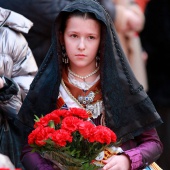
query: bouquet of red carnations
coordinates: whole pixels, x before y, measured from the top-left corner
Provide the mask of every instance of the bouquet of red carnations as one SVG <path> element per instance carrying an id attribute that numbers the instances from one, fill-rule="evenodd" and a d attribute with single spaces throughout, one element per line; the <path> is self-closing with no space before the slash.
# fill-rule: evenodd
<path id="1" fill-rule="evenodd" d="M 98 125 L 100 126 L 95 126 L 89 119 L 88 113 L 84 109 L 76 108 L 72 108 L 68 110 L 55 110 L 41 118 L 36 117 L 34 127 L 35 129 L 30 133 L 28 137 L 28 141 L 29 145 L 33 148 L 33 152 L 37 152 L 41 154 L 44 158 L 48 159 L 58 166 L 60 169 L 67 170 L 92 170 L 99 169 L 100 163 L 96 157 L 103 151 L 107 148 L 111 146 L 116 146 L 116 136 L 114 132 L 108 128 L 104 126 Z"/>

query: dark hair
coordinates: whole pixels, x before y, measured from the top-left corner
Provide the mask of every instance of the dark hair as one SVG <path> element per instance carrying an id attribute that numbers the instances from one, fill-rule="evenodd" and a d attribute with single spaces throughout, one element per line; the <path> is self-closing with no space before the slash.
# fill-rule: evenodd
<path id="1" fill-rule="evenodd" d="M 77 10 L 70 13 L 66 12 L 65 12 L 62 17 L 61 26 L 59 29 L 60 32 L 64 32 L 64 30 L 65 30 L 68 19 L 72 17 L 80 17 L 84 19 L 91 19 L 95 20 L 100 23 L 100 22 L 93 13 L 86 12 L 82 12 Z"/>

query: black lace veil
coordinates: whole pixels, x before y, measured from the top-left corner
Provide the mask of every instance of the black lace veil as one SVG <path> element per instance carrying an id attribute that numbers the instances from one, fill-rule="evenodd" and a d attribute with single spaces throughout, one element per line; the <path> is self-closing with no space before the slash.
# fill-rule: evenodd
<path id="1" fill-rule="evenodd" d="M 162 123 L 162 121 L 154 106 L 142 86 L 136 79 L 132 71 L 120 45 L 118 39 L 112 20 L 104 8 L 95 0 L 75 0 L 64 8 L 60 13 L 56 21 L 52 37 L 52 44 L 32 84 L 29 92 L 18 115 L 18 121 L 26 126 L 27 132 L 32 128 L 34 121 L 34 113 L 38 116 L 44 115 L 56 108 L 56 102 L 59 91 L 59 87 L 61 80 L 62 65 L 61 62 L 61 46 L 58 39 L 58 30 L 64 14 L 70 12 L 77 10 L 84 12 L 90 12 L 94 14 L 98 20 L 102 21 L 102 39 L 100 47 L 100 65 L 101 85 L 103 100 L 105 108 L 106 125 L 116 132 L 118 139 L 125 141 L 133 138 L 141 133 L 145 130 L 152 128 Z"/>

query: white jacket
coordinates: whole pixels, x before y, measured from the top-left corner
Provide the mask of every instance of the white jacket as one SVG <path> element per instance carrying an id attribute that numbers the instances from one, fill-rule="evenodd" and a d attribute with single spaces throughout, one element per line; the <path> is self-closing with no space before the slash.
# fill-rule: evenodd
<path id="1" fill-rule="evenodd" d="M 3 76 L 7 78 L 13 82 L 13 87 L 15 84 L 15 86 L 17 90 L 18 88 L 16 96 L 15 94 L 9 94 L 11 90 L 7 89 L 0 89 L 0 107 L 8 113 L 13 114 L 17 114 L 20 108 L 24 98 L 28 91 L 31 83 L 34 77 L 38 70 L 34 57 L 30 49 L 26 40 L 22 34 L 23 33 L 28 33 L 29 29 L 32 27 L 33 23 L 29 20 L 23 16 L 19 14 L 12 11 L 6 9 L 0 8 L 0 76 Z"/>

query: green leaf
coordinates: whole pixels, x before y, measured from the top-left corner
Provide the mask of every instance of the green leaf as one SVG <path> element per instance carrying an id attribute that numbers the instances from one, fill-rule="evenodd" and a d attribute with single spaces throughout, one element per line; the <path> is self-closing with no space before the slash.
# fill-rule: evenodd
<path id="1" fill-rule="evenodd" d="M 37 122 L 40 120 L 38 116 L 34 115 L 35 117 L 34 121 Z"/>
<path id="2" fill-rule="evenodd" d="M 55 129 L 55 124 L 53 120 L 50 120 L 48 124 L 48 126 Z"/>

